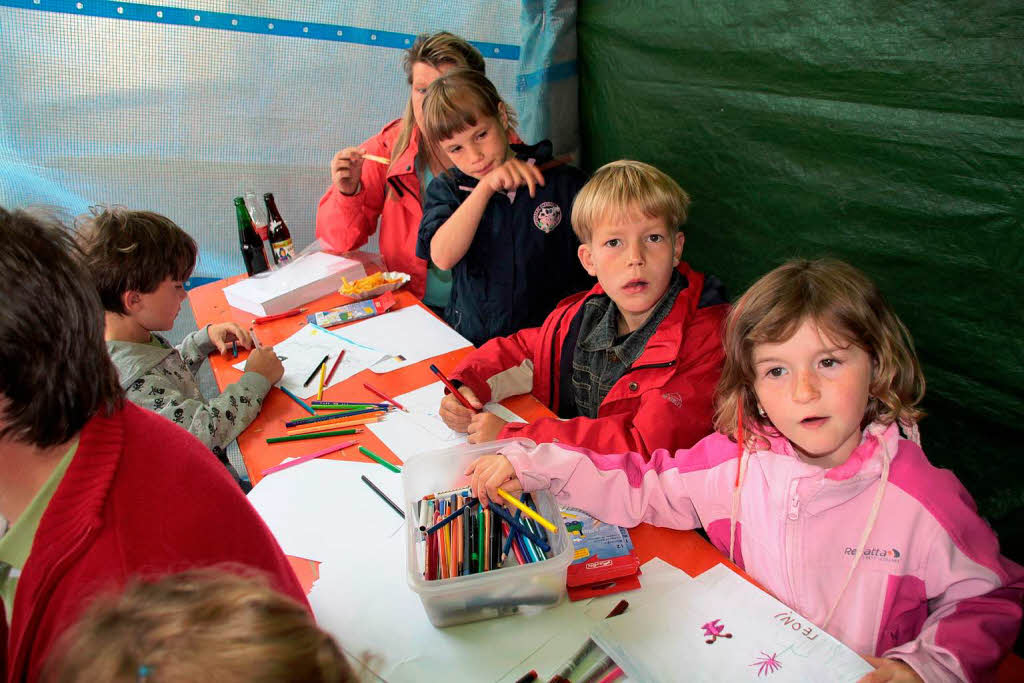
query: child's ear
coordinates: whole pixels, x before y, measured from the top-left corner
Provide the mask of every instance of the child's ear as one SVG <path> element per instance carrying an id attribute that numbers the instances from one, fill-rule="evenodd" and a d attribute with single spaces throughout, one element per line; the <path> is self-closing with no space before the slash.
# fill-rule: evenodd
<path id="1" fill-rule="evenodd" d="M 677 265 L 680 263 L 685 241 L 685 234 L 681 231 L 677 231 L 675 237 L 673 265 Z"/>
<path id="2" fill-rule="evenodd" d="M 589 275 L 596 277 L 596 268 L 595 268 L 589 243 L 583 243 L 578 248 L 578 256 L 582 265 Z"/>
<path id="3" fill-rule="evenodd" d="M 141 294 L 135 290 L 129 290 L 122 293 L 121 298 L 122 306 L 127 313 L 130 314 L 134 313 L 138 308 L 141 302 Z"/>

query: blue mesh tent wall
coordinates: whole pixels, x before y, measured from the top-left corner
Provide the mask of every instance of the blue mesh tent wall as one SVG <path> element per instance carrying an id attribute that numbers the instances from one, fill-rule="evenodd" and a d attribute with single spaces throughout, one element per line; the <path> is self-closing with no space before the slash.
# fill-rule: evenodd
<path id="1" fill-rule="evenodd" d="M 928 383 L 922 432 L 925 450 L 935 464 L 952 468 L 974 495 L 983 514 L 994 523 L 1010 556 L 1023 558 L 1024 475 L 1018 462 L 1024 440 L 1024 315 L 1018 310 L 1024 295 L 1024 7 L 1019 2 L 949 3 L 936 1 L 799 3 L 783 0 L 724 3 L 672 2 L 580 2 L 578 22 L 582 147 L 589 169 L 621 156 L 649 161 L 671 173 L 695 197 L 684 254 L 693 266 L 722 276 L 734 298 L 760 275 L 789 258 L 830 255 L 850 261 L 875 278 L 915 338 Z"/>

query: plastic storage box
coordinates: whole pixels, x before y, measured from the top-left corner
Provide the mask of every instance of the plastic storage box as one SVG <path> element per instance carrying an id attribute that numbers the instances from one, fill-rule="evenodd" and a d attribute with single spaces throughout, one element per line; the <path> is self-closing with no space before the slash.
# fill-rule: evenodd
<path id="1" fill-rule="evenodd" d="M 531 448 L 536 444 L 526 439 L 511 439 L 481 444 L 464 444 L 452 448 L 423 453 L 411 458 L 404 464 L 402 474 L 403 494 L 406 517 L 407 578 L 410 586 L 419 596 L 433 626 L 443 627 L 513 614 L 523 611 L 537 611 L 559 604 L 566 596 L 566 574 L 573 555 L 573 548 L 554 496 L 548 491 L 536 491 L 532 495 L 541 515 L 557 525 L 558 532 L 548 534 L 552 557 L 536 563 L 508 566 L 478 574 L 431 581 L 424 580 L 421 567 L 423 544 L 418 542 L 420 536 L 415 505 L 424 495 L 457 487 L 468 483 L 463 473 L 469 464 L 481 455 L 493 453 L 504 445 L 519 443 Z"/>

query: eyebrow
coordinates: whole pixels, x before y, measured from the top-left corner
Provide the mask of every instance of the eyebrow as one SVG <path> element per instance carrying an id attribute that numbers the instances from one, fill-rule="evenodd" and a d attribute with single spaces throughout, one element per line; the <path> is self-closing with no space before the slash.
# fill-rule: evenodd
<path id="1" fill-rule="evenodd" d="M 838 351 L 844 351 L 849 349 L 849 345 L 845 346 L 838 346 L 826 347 L 815 352 L 815 355 L 833 354 Z M 767 363 L 780 363 L 785 362 L 784 359 L 769 356 L 769 357 L 758 359 L 755 358 L 754 363 L 755 366 L 761 365 Z"/>

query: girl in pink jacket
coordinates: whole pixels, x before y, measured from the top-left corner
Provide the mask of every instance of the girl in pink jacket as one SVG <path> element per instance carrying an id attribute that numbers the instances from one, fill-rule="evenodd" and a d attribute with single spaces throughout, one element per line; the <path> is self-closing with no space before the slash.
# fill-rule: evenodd
<path id="1" fill-rule="evenodd" d="M 726 358 L 717 396 L 716 430 L 689 450 L 656 450 L 648 463 L 637 453 L 600 454 L 565 445 L 545 444 L 530 450 L 514 446 L 476 461 L 466 470 L 482 503 L 495 498 L 498 485 L 508 491 L 550 488 L 562 504 L 581 508 L 609 523 L 630 526 L 644 522 L 682 530 L 703 526 L 712 542 L 780 600 L 864 656 L 877 668 L 865 681 L 987 680 L 1012 644 L 1021 623 L 1024 568 L 1001 556 L 996 536 L 978 515 L 973 500 L 951 472 L 932 467 L 918 444 L 916 425 L 925 384 L 908 332 L 864 273 L 840 261 L 792 261 L 765 275 L 742 296 L 727 319 L 724 339 Z"/>

